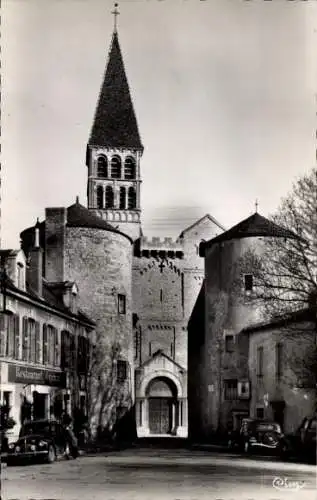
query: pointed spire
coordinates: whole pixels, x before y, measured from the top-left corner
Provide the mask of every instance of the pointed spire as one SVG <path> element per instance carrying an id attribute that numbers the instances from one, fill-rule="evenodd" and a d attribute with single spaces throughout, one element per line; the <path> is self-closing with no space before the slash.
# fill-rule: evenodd
<path id="1" fill-rule="evenodd" d="M 138 149 L 143 151 L 141 140 L 126 75 L 115 22 L 115 28 L 113 34 L 106 70 L 99 97 L 88 145 L 106 147 L 118 147 Z M 115 9 L 115 21 L 118 13 Z"/>

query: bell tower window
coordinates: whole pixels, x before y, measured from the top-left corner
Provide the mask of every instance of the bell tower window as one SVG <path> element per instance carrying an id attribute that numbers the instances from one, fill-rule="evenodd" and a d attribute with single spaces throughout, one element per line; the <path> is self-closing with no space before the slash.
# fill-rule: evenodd
<path id="1" fill-rule="evenodd" d="M 125 187 L 121 187 L 120 190 L 120 204 L 119 208 L 121 209 L 125 209 L 126 207 L 126 191 Z"/>
<path id="2" fill-rule="evenodd" d="M 136 208 L 136 193 L 134 188 L 132 187 L 130 187 L 128 191 L 128 209 L 132 209 Z"/>
<path id="3" fill-rule="evenodd" d="M 106 198 L 105 207 L 106 209 L 113 208 L 114 206 L 114 193 L 112 187 L 108 185 L 106 188 Z"/>
<path id="4" fill-rule="evenodd" d="M 103 197 L 103 188 L 102 186 L 98 186 L 97 189 L 97 207 L 98 209 L 102 209 L 104 208 Z"/>
<path id="5" fill-rule="evenodd" d="M 125 179 L 130 180 L 135 179 L 135 160 L 131 157 L 127 157 L 125 161 L 124 168 L 124 175 Z"/>
<path id="6" fill-rule="evenodd" d="M 107 168 L 107 161 L 106 157 L 102 156 L 99 156 L 97 160 L 97 176 L 100 178 L 107 178 L 107 173 L 108 175 Z"/>
<path id="7" fill-rule="evenodd" d="M 111 177 L 114 178 L 121 178 L 121 160 L 119 156 L 113 156 L 111 160 Z"/>

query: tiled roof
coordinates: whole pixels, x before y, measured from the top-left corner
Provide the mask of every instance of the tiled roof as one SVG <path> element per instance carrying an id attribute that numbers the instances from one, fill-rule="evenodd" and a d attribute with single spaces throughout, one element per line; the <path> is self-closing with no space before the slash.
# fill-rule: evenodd
<path id="1" fill-rule="evenodd" d="M 119 147 L 137 149 L 143 150 L 143 149 L 134 110 L 119 43 L 117 32 L 115 31 L 113 36 L 107 66 L 96 109 L 94 120 L 88 145 L 102 146 L 107 147 Z"/>
<path id="2" fill-rule="evenodd" d="M 126 237 L 132 242 L 131 238 L 127 235 L 105 221 L 100 217 L 97 216 L 88 209 L 80 204 L 76 203 L 67 208 L 67 226 L 72 227 L 81 227 L 94 228 L 101 229 L 116 233 L 121 234 Z"/>
<path id="3" fill-rule="evenodd" d="M 302 309 L 288 313 L 283 314 L 285 315 L 278 316 L 266 321 L 255 323 L 244 328 L 240 333 L 252 333 L 276 327 L 282 327 L 292 323 L 303 322 L 315 322 L 316 318 L 316 312 L 311 308 L 307 307 Z"/>
<path id="4" fill-rule="evenodd" d="M 201 244 L 202 250 L 207 247 L 213 244 L 233 239 L 237 239 L 249 237 L 258 237 L 262 236 L 267 237 L 280 237 L 296 239 L 299 237 L 295 233 L 276 224 L 262 216 L 256 212 L 252 215 L 218 236 L 208 241 Z"/>

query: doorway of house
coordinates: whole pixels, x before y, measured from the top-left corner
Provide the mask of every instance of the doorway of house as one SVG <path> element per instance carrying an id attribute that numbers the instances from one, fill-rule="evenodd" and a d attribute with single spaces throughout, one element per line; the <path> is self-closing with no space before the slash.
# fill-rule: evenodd
<path id="1" fill-rule="evenodd" d="M 156 378 L 150 382 L 147 392 L 149 417 L 149 426 L 150 434 L 160 434 L 162 435 L 171 434 L 176 421 L 177 395 L 177 391 L 172 381 L 171 381 L 166 378 Z"/>
<path id="2" fill-rule="evenodd" d="M 46 394 L 39 393 L 35 391 L 33 394 L 33 419 L 35 420 L 44 419 L 46 418 L 46 414 L 47 400 L 48 395 Z"/>

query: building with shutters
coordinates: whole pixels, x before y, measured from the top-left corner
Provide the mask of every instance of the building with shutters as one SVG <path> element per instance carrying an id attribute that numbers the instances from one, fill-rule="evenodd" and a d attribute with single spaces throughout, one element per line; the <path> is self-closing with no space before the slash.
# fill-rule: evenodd
<path id="1" fill-rule="evenodd" d="M 42 278 L 41 249 L 35 246 L 30 253 L 30 258 L 28 263 L 22 250 L 1 250 L 2 285 L 0 319 L 0 347 L 1 383 L 0 402 L 17 424 L 9 432 L 9 439 L 14 440 L 18 435 L 23 420 L 54 417 L 59 419 L 64 411 L 72 415 L 77 408 L 87 414 L 87 383 L 89 351 L 89 344 L 94 328 L 94 323 L 78 309 L 78 286 L 74 283 L 60 283 L 58 291 Z"/>

